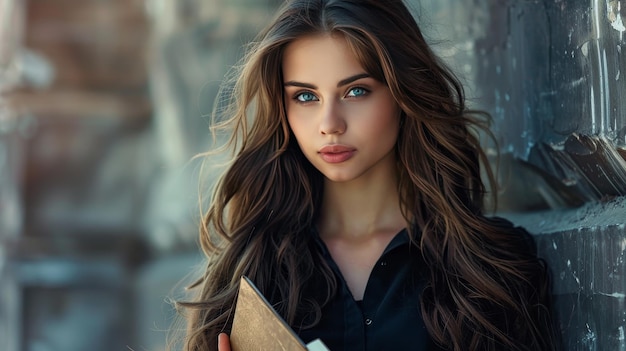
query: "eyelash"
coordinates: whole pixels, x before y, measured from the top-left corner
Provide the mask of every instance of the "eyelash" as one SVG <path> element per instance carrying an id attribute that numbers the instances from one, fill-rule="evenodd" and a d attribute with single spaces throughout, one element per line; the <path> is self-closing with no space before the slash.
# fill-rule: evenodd
<path id="1" fill-rule="evenodd" d="M 315 94 L 309 91 L 303 91 L 295 94 L 293 98 L 297 103 L 305 104 L 311 102 L 318 101 L 318 99 L 315 95 Z M 368 95 L 370 92 L 370 90 L 363 87 L 357 86 L 358 87 L 353 87 L 349 89 L 347 95 L 346 93 L 345 97 L 352 98 L 357 98 Z M 300 100 L 301 97 L 307 94 L 313 96 L 314 100 L 305 100 L 307 101 Z M 349 96 L 351 92 L 358 89 L 363 91 L 360 95 L 357 95 Z"/>
<path id="2" fill-rule="evenodd" d="M 302 91 L 304 92 L 299 92 L 296 94 L 295 95 L 293 99 L 297 102 L 300 103 L 307 103 L 312 102 L 317 100 L 317 97 L 312 92 L 306 91 Z M 310 95 L 315 99 L 311 100 L 307 100 L 305 101 L 299 99 L 304 95 Z"/>
<path id="3" fill-rule="evenodd" d="M 355 87 L 354 87 L 349 90 L 347 95 L 348 95 L 354 90 L 358 90 L 356 89 L 362 90 L 362 93 L 360 95 L 352 96 L 350 96 L 355 98 L 368 95 L 370 91 L 367 89 L 363 87 L 357 87 L 359 86 Z"/>

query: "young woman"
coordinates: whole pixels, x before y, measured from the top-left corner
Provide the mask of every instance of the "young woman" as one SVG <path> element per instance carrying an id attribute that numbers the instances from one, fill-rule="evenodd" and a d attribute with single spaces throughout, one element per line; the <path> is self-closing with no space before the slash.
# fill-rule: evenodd
<path id="1" fill-rule="evenodd" d="M 201 244 L 210 262 L 199 284 L 197 301 L 183 304 L 189 311 L 185 350 L 217 350 L 229 350 L 228 339 L 240 276 L 247 275 L 306 342 L 319 337 L 332 350 L 549 350 L 557 348 L 550 313 L 550 293 L 546 267 L 537 257 L 531 235 L 503 220 L 485 217 L 481 211 L 485 188 L 481 182 L 479 162 L 486 160 L 473 130 L 481 125 L 479 115 L 465 109 L 462 86 L 430 50 L 410 12 L 400 0 L 287 0 L 276 18 L 252 46 L 243 64 L 231 97 L 232 109 L 223 126 L 232 126 L 235 157 L 218 184 L 201 229 Z"/>

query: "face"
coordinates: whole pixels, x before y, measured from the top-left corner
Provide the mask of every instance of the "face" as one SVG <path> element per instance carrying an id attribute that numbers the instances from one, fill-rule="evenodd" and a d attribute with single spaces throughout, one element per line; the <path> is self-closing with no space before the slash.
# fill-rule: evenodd
<path id="1" fill-rule="evenodd" d="M 342 35 L 320 35 L 301 38 L 289 44 L 285 50 L 283 60 L 284 98 L 288 122 L 304 155 L 329 181 L 344 182 L 365 178 L 381 172 L 391 173 L 395 171 L 395 156 L 394 147 L 398 136 L 400 110 L 387 86 L 383 83 L 374 79 L 366 72 L 350 49 Z"/>

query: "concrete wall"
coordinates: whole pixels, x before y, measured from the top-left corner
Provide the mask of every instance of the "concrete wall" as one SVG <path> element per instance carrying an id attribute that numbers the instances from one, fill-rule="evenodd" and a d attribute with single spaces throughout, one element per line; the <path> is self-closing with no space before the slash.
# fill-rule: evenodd
<path id="1" fill-rule="evenodd" d="M 625 45 L 626 18 L 624 2 L 599 0 L 579 1 L 511 1 L 442 1 L 422 2 L 422 19 L 433 24 L 429 33 L 437 43 L 440 38 L 452 38 L 440 45 L 440 51 L 469 83 L 469 95 L 476 107 L 488 110 L 494 118 L 493 128 L 498 144 L 486 144 L 491 150 L 500 152 L 499 178 L 503 187 L 499 194 L 500 214 L 535 233 L 540 254 L 548 263 L 553 275 L 557 311 L 566 350 L 625 350 L 626 306 L 625 256 L 626 252 L 626 148 L 626 85 L 623 74 L 626 69 Z"/>

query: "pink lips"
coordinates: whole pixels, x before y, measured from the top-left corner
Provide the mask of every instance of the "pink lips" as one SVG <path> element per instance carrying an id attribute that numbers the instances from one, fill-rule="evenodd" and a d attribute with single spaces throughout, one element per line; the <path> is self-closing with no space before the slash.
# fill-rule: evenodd
<path id="1" fill-rule="evenodd" d="M 340 163 L 346 161 L 351 158 L 354 154 L 356 150 L 354 148 L 343 145 L 337 144 L 323 146 L 318 152 L 324 161 L 331 163 Z"/>

